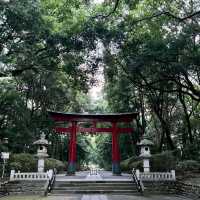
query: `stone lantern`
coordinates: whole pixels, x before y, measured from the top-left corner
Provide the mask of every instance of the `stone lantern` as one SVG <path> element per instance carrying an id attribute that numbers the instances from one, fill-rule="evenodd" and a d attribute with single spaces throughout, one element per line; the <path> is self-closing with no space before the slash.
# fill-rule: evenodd
<path id="1" fill-rule="evenodd" d="M 36 156 L 38 159 L 38 172 L 44 172 L 44 162 L 45 158 L 49 157 L 48 156 L 47 151 L 47 147 L 49 143 L 48 142 L 45 138 L 45 134 L 43 132 L 40 136 L 40 139 L 36 141 L 32 144 L 37 145 L 38 145 L 38 148 Z"/>
<path id="2" fill-rule="evenodd" d="M 139 158 L 140 156 L 143 160 L 143 164 L 144 172 L 150 172 L 150 167 L 149 160 L 151 156 L 150 150 L 150 146 L 153 146 L 153 143 L 149 140 L 145 138 L 143 139 L 142 139 L 140 143 L 137 145 L 140 146 L 140 154 Z"/>

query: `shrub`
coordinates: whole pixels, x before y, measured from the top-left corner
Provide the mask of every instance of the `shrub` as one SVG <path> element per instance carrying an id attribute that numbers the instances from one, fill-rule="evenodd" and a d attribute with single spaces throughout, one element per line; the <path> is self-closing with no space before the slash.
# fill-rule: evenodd
<path id="1" fill-rule="evenodd" d="M 9 162 L 9 168 L 11 169 L 15 169 L 16 171 L 18 170 L 22 172 L 31 172 L 36 171 L 37 167 L 37 160 L 34 156 L 34 155 L 26 153 L 22 153 L 18 154 L 11 154 Z"/>
<path id="2" fill-rule="evenodd" d="M 152 155 L 151 159 L 150 160 L 151 171 L 156 171 L 160 172 L 167 171 L 174 169 L 175 169 L 176 163 L 176 159 L 172 152 L 168 151 L 164 151 L 166 152 L 163 152 L 159 154 Z"/>
<path id="3" fill-rule="evenodd" d="M 66 165 L 68 164 L 64 164 L 62 161 L 51 158 L 49 158 L 45 160 L 45 171 L 51 169 L 56 168 L 58 172 L 61 171 L 67 170 L 66 169 Z"/>
<path id="4" fill-rule="evenodd" d="M 18 154 L 12 154 L 9 161 L 9 165 L 8 167 L 9 171 L 13 169 L 17 171 L 26 172 L 36 172 L 37 170 L 37 159 L 34 155 L 26 153 L 22 153 Z M 52 158 L 49 158 L 45 159 L 45 171 L 51 169 L 56 168 L 58 172 L 59 171 L 63 171 L 65 169 L 66 165 L 61 161 Z"/>
<path id="5" fill-rule="evenodd" d="M 130 170 L 132 170 L 134 168 L 135 169 L 139 169 L 141 172 L 143 169 L 143 162 L 144 161 L 141 160 L 137 161 L 130 163 L 129 168 L 130 166 Z"/>
<path id="6" fill-rule="evenodd" d="M 23 171 L 21 170 L 22 168 L 22 164 L 18 162 L 12 162 L 9 164 L 10 168 L 10 169 L 14 169 L 16 171 Z"/>
<path id="7" fill-rule="evenodd" d="M 160 172 L 164 171 L 168 171 L 172 169 L 175 169 L 176 164 L 176 160 L 175 156 L 173 156 L 172 152 L 168 151 L 165 151 L 165 152 L 158 154 L 152 155 L 152 157 L 150 159 L 150 165 L 151 171 L 156 171 Z M 143 171 L 143 162 L 142 158 L 137 157 L 132 157 L 130 158 L 125 160 L 121 162 L 121 169 L 124 171 L 130 171 L 134 168 Z"/>
<path id="8" fill-rule="evenodd" d="M 198 161 L 192 160 L 185 160 L 180 162 L 179 162 L 176 167 L 176 170 L 179 172 L 183 172 L 183 173 L 187 171 L 199 171 L 200 169 L 200 163 Z"/>
<path id="9" fill-rule="evenodd" d="M 121 170 L 124 171 L 130 171 L 134 168 L 136 169 L 140 169 L 141 171 L 143 164 L 142 160 L 138 160 L 138 158 L 134 157 L 130 157 L 132 158 L 129 158 L 121 162 Z"/>

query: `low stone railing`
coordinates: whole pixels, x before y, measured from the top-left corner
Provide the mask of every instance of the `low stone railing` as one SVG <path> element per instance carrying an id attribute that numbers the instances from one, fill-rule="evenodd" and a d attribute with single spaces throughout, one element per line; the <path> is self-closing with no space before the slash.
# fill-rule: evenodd
<path id="1" fill-rule="evenodd" d="M 50 170 L 47 172 L 51 175 L 49 175 L 49 181 L 48 179 L 45 185 L 44 197 L 45 196 L 47 196 L 49 192 L 51 192 L 52 189 L 54 185 L 56 178 L 56 176 L 57 170 L 56 169 Z"/>
<path id="2" fill-rule="evenodd" d="M 50 170 L 46 172 L 40 173 L 42 172 L 30 173 L 24 173 L 24 172 L 22 173 L 18 171 L 19 172 L 15 172 L 15 170 L 11 170 L 10 179 L 10 181 L 19 180 L 47 180 L 51 179 L 53 174 L 52 175 L 52 170 Z"/>
<path id="3" fill-rule="evenodd" d="M 171 172 L 141 172 L 138 170 L 136 170 L 136 175 L 139 180 L 146 181 L 176 181 L 175 172 L 175 170 L 171 170 Z"/>
<path id="4" fill-rule="evenodd" d="M 144 186 L 142 180 L 138 179 L 138 177 L 137 177 L 135 169 L 133 169 L 132 172 L 132 177 L 135 184 L 138 190 L 138 193 L 139 191 L 142 195 L 144 191 Z"/>
<path id="5" fill-rule="evenodd" d="M 99 173 L 99 169 L 91 168 L 90 171 L 90 175 L 98 175 Z"/>

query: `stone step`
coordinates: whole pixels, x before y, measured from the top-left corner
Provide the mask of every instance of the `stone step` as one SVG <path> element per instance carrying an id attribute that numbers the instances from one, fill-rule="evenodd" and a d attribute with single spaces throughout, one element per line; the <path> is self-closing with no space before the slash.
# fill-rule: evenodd
<path id="1" fill-rule="evenodd" d="M 35 187 L 30 188 L 26 187 L 28 188 L 8 188 L 9 193 L 10 192 L 19 191 L 43 191 L 44 190 L 43 186 L 42 188 L 33 188 Z"/>
<path id="2" fill-rule="evenodd" d="M 129 180 L 103 180 L 82 180 L 80 181 L 76 180 L 70 181 L 68 180 L 67 182 L 61 181 L 56 181 L 54 185 L 54 187 L 51 193 L 51 195 L 56 195 L 75 194 L 73 193 L 80 194 L 138 194 L 138 191 L 133 181 Z"/>
<path id="3" fill-rule="evenodd" d="M 40 188 L 40 187 L 46 185 L 44 184 L 39 184 L 38 186 L 36 182 L 36 185 L 20 185 L 22 184 L 9 185 L 9 184 L 5 186 L 8 188 L 14 188 L 23 187 L 21 188 L 25 187 L 29 187 Z"/>
<path id="4" fill-rule="evenodd" d="M 112 186 L 116 187 L 121 186 L 132 186 L 136 185 L 132 182 L 133 183 L 117 183 L 113 184 L 109 183 L 84 183 L 80 182 L 82 183 L 73 183 L 69 184 L 70 183 L 57 184 L 56 182 L 54 186 L 57 187 L 65 187 L 80 186 L 92 186 L 90 185 L 95 186 L 109 186 L 107 187 Z"/>
<path id="5" fill-rule="evenodd" d="M 92 186 L 88 186 L 90 187 L 76 187 L 60 188 L 55 188 L 52 190 L 57 191 L 61 191 L 65 190 L 67 191 L 74 190 L 78 190 L 76 191 L 81 190 L 137 190 L 137 188 L 135 187 L 116 187 L 118 188 L 114 187 L 101 187 L 103 186 L 98 187 Z"/>
<path id="6" fill-rule="evenodd" d="M 200 197 L 196 194 L 184 192 L 178 192 L 178 196 L 179 195 L 186 198 L 190 197 L 191 198 L 198 198 Z"/>
<path id="7" fill-rule="evenodd" d="M 118 181 L 114 180 L 116 181 L 108 180 L 109 181 L 105 180 L 80 180 L 82 181 L 74 180 L 70 180 L 62 181 L 56 180 L 56 184 L 71 183 L 69 184 L 74 183 L 108 183 L 113 184 L 117 183 L 115 184 L 119 183 L 123 184 L 124 183 L 133 183 L 133 182 L 131 179 L 130 181 L 128 180 L 124 181 L 126 180 L 116 180 Z"/>
<path id="8" fill-rule="evenodd" d="M 136 187 L 136 186 L 135 184 L 123 185 L 117 184 L 119 185 L 104 184 L 86 184 L 88 185 L 81 184 L 77 184 L 75 185 L 64 185 L 60 186 L 58 185 L 54 185 L 54 188 L 61 188 L 76 187 L 91 187 L 89 186 L 94 187 Z"/>
<path id="9" fill-rule="evenodd" d="M 33 185 L 29 186 L 31 185 L 23 185 L 19 184 L 13 185 L 6 185 L 6 188 L 10 189 L 23 188 L 39 188 L 44 187 L 44 184 L 38 185 L 37 186 L 37 182 L 35 186 Z"/>
<path id="10" fill-rule="evenodd" d="M 88 189 L 89 190 L 52 190 L 51 195 L 54 194 L 52 195 L 72 194 L 106 194 L 104 193 L 108 194 L 112 194 L 110 193 L 115 194 L 136 194 L 139 192 L 136 190 L 102 190 L 96 189 L 92 190 Z"/>

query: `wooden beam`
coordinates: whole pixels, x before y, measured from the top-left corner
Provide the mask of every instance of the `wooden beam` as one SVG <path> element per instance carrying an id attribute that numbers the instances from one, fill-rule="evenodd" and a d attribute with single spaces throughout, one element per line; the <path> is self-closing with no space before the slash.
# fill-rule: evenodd
<path id="1" fill-rule="evenodd" d="M 81 132 L 94 133 L 112 133 L 112 128 L 100 128 L 90 127 L 92 128 L 77 127 L 77 132 Z M 72 129 L 72 127 L 66 127 L 68 128 L 60 127 L 55 127 L 55 129 L 54 130 L 59 133 L 70 133 Z M 120 133 L 131 133 L 135 130 L 132 128 L 117 128 L 117 132 Z"/>

